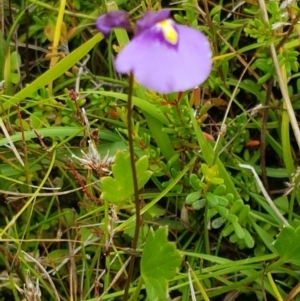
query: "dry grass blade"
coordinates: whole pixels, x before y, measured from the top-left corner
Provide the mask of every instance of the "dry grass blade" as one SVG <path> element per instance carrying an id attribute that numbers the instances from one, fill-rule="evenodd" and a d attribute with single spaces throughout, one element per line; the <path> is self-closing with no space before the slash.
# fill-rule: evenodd
<path id="1" fill-rule="evenodd" d="M 0 126 L 6 138 L 7 139 L 11 149 L 22 166 L 24 166 L 24 163 L 12 141 L 8 132 L 1 117 L 0 118 Z"/>
<path id="2" fill-rule="evenodd" d="M 39 261 L 37 260 L 33 257 L 27 253 L 23 251 L 22 252 L 23 254 L 25 259 L 28 261 L 32 262 L 37 266 L 39 270 L 39 274 L 42 274 L 48 281 L 56 297 L 56 300 L 59 301 L 60 301 L 60 298 L 55 286 L 54 281 L 53 283 L 52 279 L 49 274 Z"/>
<path id="3" fill-rule="evenodd" d="M 119 270 L 114 278 L 111 282 L 109 287 L 108 287 L 106 291 L 104 291 L 102 295 L 99 298 L 99 300 L 104 297 L 109 290 L 110 289 L 114 286 L 117 281 L 125 270 L 128 265 L 130 261 L 130 259 L 129 257 Z"/>
<path id="4" fill-rule="evenodd" d="M 271 207 L 274 212 L 282 222 L 284 226 L 285 225 L 288 226 L 289 224 L 279 211 L 272 200 L 268 194 L 255 170 L 252 166 L 245 164 L 239 164 L 239 165 L 241 168 L 250 169 L 254 176 L 257 182 L 257 183 L 263 194 L 270 207 Z"/>
<path id="5" fill-rule="evenodd" d="M 188 271 L 188 276 L 190 291 L 191 296 L 192 300 L 192 301 L 196 301 L 196 296 L 193 284 L 193 281 L 191 275 L 191 269 L 189 266 Z"/>
<path id="6" fill-rule="evenodd" d="M 56 196 L 60 196 L 69 194 L 77 191 L 82 190 L 82 187 L 78 187 L 71 190 L 58 192 L 58 191 L 49 192 L 41 193 L 36 193 L 38 194 L 32 193 L 25 193 L 13 191 L 3 190 L 0 189 L 0 193 L 9 196 L 14 196 L 15 198 L 16 199 L 11 198 L 7 198 L 8 202 L 11 202 L 18 199 L 18 198 L 29 197 L 33 196 L 34 194 L 36 197 L 47 196 L 51 196 L 49 197 Z M 87 187 L 88 187 L 93 185 L 99 182 L 101 180 L 97 180 L 97 181 L 90 183 L 87 185 L 84 186 Z M 36 186 L 34 186 L 34 188 L 39 188 Z M 43 189 L 45 189 L 44 186 Z M 57 188 L 52 188 L 55 189 Z"/>
<path id="7" fill-rule="evenodd" d="M 300 292 L 300 281 L 290 292 L 285 299 L 285 301 L 290 301 L 294 299 Z"/>

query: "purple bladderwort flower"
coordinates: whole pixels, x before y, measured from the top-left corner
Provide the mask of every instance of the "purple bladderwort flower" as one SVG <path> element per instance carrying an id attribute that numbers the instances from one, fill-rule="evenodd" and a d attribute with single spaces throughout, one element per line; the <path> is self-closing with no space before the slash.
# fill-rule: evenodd
<path id="1" fill-rule="evenodd" d="M 123 28 L 129 31 L 131 28 L 128 14 L 124 13 L 124 11 L 120 11 L 116 10 L 101 16 L 97 19 L 97 24 L 96 22 L 97 27 L 102 34 L 106 37 L 108 36 L 112 29 L 118 27 Z"/>
<path id="2" fill-rule="evenodd" d="M 137 23 L 134 37 L 120 52 L 115 61 L 115 67 L 118 72 L 123 73 L 127 73 L 132 72 L 138 82 L 149 89 L 162 93 L 169 93 L 183 91 L 193 88 L 202 83 L 207 79 L 211 70 L 212 62 L 212 52 L 208 41 L 204 34 L 195 29 L 183 25 L 179 25 L 169 18 L 170 10 L 162 10 L 158 12 L 147 11 L 144 15 Z M 108 28 L 112 29 L 118 27 L 126 29 L 130 28 L 129 18 L 127 13 L 119 10 L 118 15 L 113 11 L 99 17 L 96 24 L 98 29 L 106 36 L 108 33 Z"/>

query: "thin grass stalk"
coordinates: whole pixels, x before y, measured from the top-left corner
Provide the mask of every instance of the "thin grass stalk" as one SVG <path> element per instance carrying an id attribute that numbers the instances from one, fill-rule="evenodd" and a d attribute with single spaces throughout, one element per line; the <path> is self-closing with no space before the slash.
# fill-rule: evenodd
<path id="1" fill-rule="evenodd" d="M 0 239 L 7 233 L 8 229 L 9 229 L 14 225 L 16 221 L 24 212 L 36 199 L 37 196 L 44 185 L 48 179 L 53 168 L 55 162 L 56 156 L 56 150 L 54 150 L 52 154 L 51 163 L 50 161 L 49 167 L 46 173 L 39 186 L 35 192 L 32 196 L 26 203 L 15 215 L 4 228 L 4 229 L 1 230 L 0 235 Z"/>
<path id="2" fill-rule="evenodd" d="M 105 236 L 105 268 L 104 287 L 104 291 L 106 291 L 109 286 L 110 276 L 110 254 L 109 250 L 110 246 L 110 233 L 109 214 L 109 206 L 107 202 L 104 202 L 104 210 Z"/>

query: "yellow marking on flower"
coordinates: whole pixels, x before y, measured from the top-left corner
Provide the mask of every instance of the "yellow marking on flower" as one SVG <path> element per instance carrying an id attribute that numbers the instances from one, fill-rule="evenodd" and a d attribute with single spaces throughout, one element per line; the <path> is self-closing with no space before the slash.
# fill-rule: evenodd
<path id="1" fill-rule="evenodd" d="M 157 23 L 157 25 L 162 31 L 163 35 L 167 42 L 172 43 L 170 44 L 176 45 L 178 41 L 178 34 L 174 27 L 172 23 L 172 20 L 168 19 L 166 20 L 164 20 Z"/>

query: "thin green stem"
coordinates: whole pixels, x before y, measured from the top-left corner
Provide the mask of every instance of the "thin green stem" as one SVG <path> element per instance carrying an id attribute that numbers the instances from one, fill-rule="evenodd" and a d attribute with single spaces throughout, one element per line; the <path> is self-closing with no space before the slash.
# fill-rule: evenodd
<path id="1" fill-rule="evenodd" d="M 206 293 L 205 289 L 193 270 L 188 263 L 187 263 L 189 270 L 188 274 L 189 272 L 194 280 L 195 284 L 195 285 L 200 292 L 202 296 L 205 301 L 210 301 L 210 300 Z"/>
<path id="2" fill-rule="evenodd" d="M 223 234 L 224 230 L 223 230 L 220 235 L 218 239 L 215 251 L 215 254 L 213 255 L 218 256 L 221 246 L 221 243 L 223 238 Z"/>
<path id="3" fill-rule="evenodd" d="M 267 272 L 267 277 L 270 283 L 272 289 L 275 295 L 277 300 L 279 301 L 283 301 L 283 298 L 282 298 L 278 289 L 272 277 L 271 272 L 269 272 L 268 274 Z"/>
<path id="4" fill-rule="evenodd" d="M 205 246 L 206 254 L 211 254 L 210 249 L 209 235 L 208 224 L 208 210 L 209 208 L 207 202 L 206 203 L 205 207 L 204 220 L 204 234 Z"/>
<path id="5" fill-rule="evenodd" d="M 106 253 L 105 259 L 106 273 L 104 279 L 104 291 L 108 289 L 110 280 L 110 256 L 109 251 L 110 245 L 109 247 L 110 242 L 109 225 L 109 211 L 108 204 L 106 201 L 104 204 L 104 209 L 105 215 L 104 213 L 105 232 L 105 255 Z"/>
<path id="6" fill-rule="evenodd" d="M 132 73 L 130 73 L 129 81 L 128 100 L 127 106 L 128 106 L 127 118 L 128 140 L 129 149 L 131 166 L 133 183 L 134 191 L 134 195 L 136 214 L 135 232 L 132 244 L 132 249 L 136 251 L 139 235 L 139 231 L 141 218 L 140 215 L 140 203 L 139 198 L 138 185 L 136 169 L 135 163 L 134 152 L 132 133 L 132 123 L 131 119 L 132 115 L 132 100 L 133 88 L 134 78 Z M 123 299 L 124 301 L 128 301 L 128 294 L 133 273 L 135 260 L 135 256 L 132 254 L 131 258 L 128 271 L 128 276 L 124 292 Z"/>
<path id="7" fill-rule="evenodd" d="M 141 290 L 143 286 L 143 284 L 144 282 L 142 277 L 140 277 L 135 291 L 134 292 L 131 296 L 131 298 L 127 301 L 134 301 L 138 300 L 138 297 Z"/>
<path id="8" fill-rule="evenodd" d="M 291 195 L 291 198 L 289 203 L 288 214 L 288 222 L 291 223 L 292 223 L 294 211 L 294 206 L 296 194 L 295 190 L 294 190 Z M 294 187 L 298 187 L 296 184 Z"/>
<path id="9" fill-rule="evenodd" d="M 110 33 L 108 44 L 108 60 L 109 76 L 111 78 L 113 78 L 113 64 L 112 55 L 113 57 L 112 50 L 112 36 Z"/>

